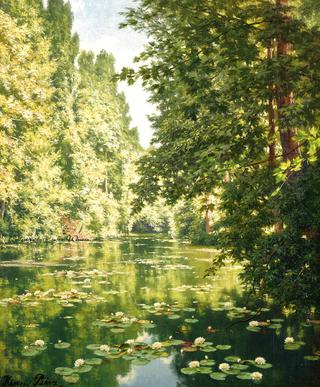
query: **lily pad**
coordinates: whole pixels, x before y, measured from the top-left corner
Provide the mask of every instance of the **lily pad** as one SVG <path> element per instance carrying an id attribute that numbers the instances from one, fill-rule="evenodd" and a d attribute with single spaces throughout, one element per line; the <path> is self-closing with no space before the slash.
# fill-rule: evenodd
<path id="1" fill-rule="evenodd" d="M 320 356 L 313 356 L 307 355 L 309 356 L 304 356 L 304 359 L 308 361 L 316 361 L 320 360 Z"/>
<path id="2" fill-rule="evenodd" d="M 240 370 L 245 370 L 249 368 L 249 366 L 244 364 L 236 364 L 238 363 L 234 364 L 230 367 L 233 369 Z"/>
<path id="3" fill-rule="evenodd" d="M 183 311 L 188 312 L 194 312 L 195 310 L 195 308 L 189 307 L 185 308 L 183 308 Z"/>
<path id="4" fill-rule="evenodd" d="M 191 324 L 196 323 L 200 320 L 196 319 L 188 318 L 184 320 L 185 322 Z"/>
<path id="5" fill-rule="evenodd" d="M 215 352 L 217 349 L 215 347 L 211 346 L 205 346 L 203 347 L 202 348 L 201 346 L 200 351 L 208 353 L 213 352 Z"/>
<path id="6" fill-rule="evenodd" d="M 285 321 L 284 319 L 280 318 L 274 318 L 276 319 L 271 319 L 271 322 L 274 323 L 281 323 Z"/>
<path id="7" fill-rule="evenodd" d="M 70 375 L 67 375 L 63 376 L 63 379 L 66 383 L 73 384 L 77 383 L 80 379 L 80 378 L 78 374 L 74 374 Z"/>
<path id="8" fill-rule="evenodd" d="M 75 371 L 71 368 L 67 367 L 59 367 L 55 368 L 55 373 L 59 375 L 66 376 L 72 375 L 74 372 Z"/>
<path id="9" fill-rule="evenodd" d="M 182 368 L 181 371 L 183 374 L 189 375 L 196 374 L 197 372 L 196 368 L 192 368 L 188 367 L 186 368 Z"/>
<path id="10" fill-rule="evenodd" d="M 79 367 L 74 367 L 73 370 L 74 373 L 86 373 L 91 371 L 93 367 L 90 365 L 85 365 L 87 364 L 83 365 Z"/>
<path id="11" fill-rule="evenodd" d="M 241 360 L 238 356 L 228 356 L 223 359 L 227 362 L 236 363 Z"/>
<path id="12" fill-rule="evenodd" d="M 250 373 L 241 373 L 237 375 L 236 374 L 236 378 L 240 379 L 241 380 L 251 380 L 252 378 Z"/>
<path id="13" fill-rule="evenodd" d="M 99 350 L 101 345 L 102 344 L 90 344 L 86 346 L 87 349 L 95 351 L 95 350 Z"/>
<path id="14" fill-rule="evenodd" d="M 279 323 L 275 323 L 270 325 L 267 327 L 270 329 L 278 329 L 282 328 L 282 324 Z"/>
<path id="15" fill-rule="evenodd" d="M 85 359 L 85 364 L 92 365 L 101 365 L 102 363 L 102 359 L 100 358 L 88 358 L 90 359 Z"/>
<path id="16" fill-rule="evenodd" d="M 70 343 L 64 342 L 60 342 L 62 343 L 58 343 L 54 344 L 54 347 L 57 349 L 66 349 L 70 347 L 71 345 Z"/>
<path id="17" fill-rule="evenodd" d="M 268 363 L 263 364 L 259 364 L 255 363 L 255 365 L 254 363 L 255 367 L 262 369 L 267 369 L 272 368 L 272 364 Z"/>
<path id="18" fill-rule="evenodd" d="M 39 355 L 42 351 L 40 349 L 36 348 L 30 348 L 23 350 L 21 353 L 22 356 L 30 357 Z"/>
<path id="19" fill-rule="evenodd" d="M 210 374 L 212 371 L 213 370 L 209 367 L 201 367 L 197 368 L 198 373 L 205 374 Z"/>
<path id="20" fill-rule="evenodd" d="M 214 379 L 212 380 L 220 381 L 224 381 L 226 379 L 227 375 L 221 372 L 214 372 L 210 374 L 210 378 Z"/>
<path id="21" fill-rule="evenodd" d="M 201 366 L 211 366 L 215 365 L 216 362 L 213 360 L 207 359 L 203 359 L 205 360 L 201 360 L 200 363 Z"/>
<path id="22" fill-rule="evenodd" d="M 125 329 L 121 328 L 113 328 L 109 330 L 111 331 L 111 332 L 116 334 L 125 332 Z"/>
<path id="23" fill-rule="evenodd" d="M 182 317 L 180 315 L 174 314 L 173 315 L 169 315 L 168 318 L 172 320 L 180 319 Z"/>

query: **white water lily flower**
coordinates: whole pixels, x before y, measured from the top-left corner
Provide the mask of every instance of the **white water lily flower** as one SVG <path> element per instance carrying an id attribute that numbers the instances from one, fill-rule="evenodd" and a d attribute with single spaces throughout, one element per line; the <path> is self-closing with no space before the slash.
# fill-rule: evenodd
<path id="1" fill-rule="evenodd" d="M 222 371 L 228 371 L 230 369 L 230 365 L 227 363 L 221 363 L 219 366 L 219 370 Z"/>
<path id="2" fill-rule="evenodd" d="M 38 290 L 34 292 L 34 296 L 37 296 L 41 294 L 41 292 L 42 291 Z"/>
<path id="3" fill-rule="evenodd" d="M 108 345 L 101 345 L 99 349 L 101 350 L 99 351 L 105 352 L 109 352 L 110 348 Z"/>
<path id="4" fill-rule="evenodd" d="M 70 293 L 71 292 L 73 294 L 78 294 L 78 290 L 74 289 L 71 289 Z"/>
<path id="5" fill-rule="evenodd" d="M 251 379 L 257 381 L 261 380 L 263 376 L 260 372 L 254 372 L 252 373 L 251 374 Z"/>
<path id="6" fill-rule="evenodd" d="M 116 312 L 115 315 L 117 317 L 123 317 L 124 315 L 124 313 L 122 312 Z"/>
<path id="7" fill-rule="evenodd" d="M 152 349 L 154 350 L 158 350 L 162 348 L 162 344 L 159 342 L 154 342 L 151 346 Z"/>
<path id="8" fill-rule="evenodd" d="M 200 366 L 200 365 L 199 361 L 191 361 L 191 363 L 190 361 L 188 365 L 189 367 L 190 368 L 199 368 Z"/>
<path id="9" fill-rule="evenodd" d="M 194 340 L 194 345 L 199 346 L 205 343 L 205 338 L 201 337 L 199 337 Z"/>
<path id="10" fill-rule="evenodd" d="M 126 323 L 130 322 L 130 319 L 128 317 L 124 317 L 120 320 L 124 323 Z"/>
<path id="11" fill-rule="evenodd" d="M 169 336 L 169 340 L 172 340 L 173 336 Z"/>
<path id="12" fill-rule="evenodd" d="M 161 302 L 161 306 L 165 306 L 167 304 L 165 302 Z"/>
<path id="13" fill-rule="evenodd" d="M 132 324 L 133 323 L 138 321 L 138 319 L 134 317 L 135 318 L 131 318 L 130 320 Z"/>
<path id="14" fill-rule="evenodd" d="M 285 340 L 285 344 L 290 344 L 294 343 L 294 338 L 292 337 L 287 337 Z"/>
<path id="15" fill-rule="evenodd" d="M 232 302 L 225 302 L 224 305 L 225 308 L 231 308 L 233 306 Z"/>
<path id="16" fill-rule="evenodd" d="M 128 339 L 126 342 L 126 344 L 130 345 L 130 346 L 134 344 L 135 342 L 136 341 L 132 339 Z"/>
<path id="17" fill-rule="evenodd" d="M 157 302 L 155 304 L 154 302 L 154 307 L 157 308 L 161 308 L 161 303 Z"/>
<path id="18" fill-rule="evenodd" d="M 258 327 L 259 326 L 259 322 L 254 320 L 252 321 L 250 321 L 249 324 L 250 327 Z"/>
<path id="19" fill-rule="evenodd" d="M 58 343 L 62 343 L 62 340 L 58 340 Z"/>
<path id="20" fill-rule="evenodd" d="M 128 354 L 132 354 L 133 353 L 133 349 L 131 348 L 130 347 L 127 351 Z"/>
<path id="21" fill-rule="evenodd" d="M 42 347 L 46 344 L 45 343 L 43 340 L 39 339 L 40 340 L 36 340 L 34 344 L 36 346 Z"/>
<path id="22" fill-rule="evenodd" d="M 255 359 L 255 363 L 259 365 L 261 365 L 266 364 L 266 360 L 262 357 L 258 357 Z"/>
<path id="23" fill-rule="evenodd" d="M 83 366 L 85 363 L 85 361 L 84 360 L 80 358 L 81 359 L 77 359 L 74 363 L 74 366 L 78 368 L 79 367 Z"/>
<path id="24" fill-rule="evenodd" d="M 84 281 L 84 283 L 89 283 L 92 281 L 88 278 L 87 277 Z"/>

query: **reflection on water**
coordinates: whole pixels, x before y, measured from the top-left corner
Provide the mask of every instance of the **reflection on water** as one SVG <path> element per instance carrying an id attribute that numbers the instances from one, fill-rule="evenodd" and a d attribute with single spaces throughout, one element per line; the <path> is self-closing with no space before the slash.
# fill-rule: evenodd
<path id="1" fill-rule="evenodd" d="M 215 359 L 218 365 L 227 355 L 236 355 L 244 359 L 253 359 L 258 356 L 264 356 L 274 367 L 260 372 L 264 375 L 260 386 L 276 387 L 285 386 L 319 386 L 320 362 L 305 362 L 304 355 L 309 355 L 320 349 L 318 326 L 304 328 L 287 320 L 280 331 L 267 330 L 259 334 L 246 331 L 247 322 L 233 325 L 225 311 L 213 311 L 223 302 L 230 302 L 240 307 L 244 306 L 240 284 L 237 278 L 240 268 L 226 267 L 215 279 L 203 278 L 204 272 L 215 253 L 212 249 L 191 246 L 164 239 L 137 237 L 104 242 L 87 243 L 66 243 L 42 246 L 10 246 L 0 250 L 1 267 L 0 340 L 0 375 L 11 374 L 15 379 L 26 380 L 41 372 L 62 385 L 66 385 L 62 378 L 54 373 L 56 367 L 72 367 L 75 359 L 93 356 L 85 346 L 94 343 L 121 344 L 128 339 L 140 339 L 147 343 L 167 340 L 171 335 L 176 339 L 193 341 L 197 336 L 202 336 L 215 344 L 231 344 L 232 350 L 207 353 L 209 359 Z M 202 360 L 206 354 L 202 352 L 188 353 L 180 351 L 180 347 L 171 347 L 169 357 L 154 360 L 143 366 L 132 365 L 130 361 L 122 359 L 105 360 L 102 365 L 93 367 L 92 371 L 81 376 L 78 386 L 126 386 L 130 387 L 175 386 L 209 386 L 213 385 L 236 386 L 253 385 L 252 381 L 242 381 L 230 376 L 223 382 L 214 381 L 207 375 L 184 375 L 180 371 L 191 360 Z M 93 321 L 120 310 L 130 316 L 153 320 L 157 327 L 151 329 L 133 324 L 122 333 L 112 333 L 109 329 L 93 325 Z M 49 295 L 43 299 L 13 303 L 7 300 L 27 292 L 44 291 L 55 288 L 60 294 L 75 289 L 89 295 L 78 302 L 64 302 Z M 151 314 L 142 308 L 141 304 L 151 305 L 157 302 L 175 303 L 180 307 L 195 307 L 195 312 L 180 311 L 181 319 L 171 320 L 166 316 Z M 41 338 L 48 344 L 48 348 L 37 357 L 22 357 L 23 347 Z M 307 342 L 299 351 L 283 351 L 283 341 L 288 335 Z M 274 309 L 259 316 L 260 321 L 280 316 L 280 312 Z M 53 345 L 59 340 L 71 343 L 70 349 L 56 350 Z M 188 324 L 183 320 L 193 316 L 200 321 L 195 324 Z M 78 275 L 66 275 L 67 269 Z M 208 326 L 213 326 L 213 332 L 208 332 Z M 95 268 L 100 275 L 91 274 Z"/>

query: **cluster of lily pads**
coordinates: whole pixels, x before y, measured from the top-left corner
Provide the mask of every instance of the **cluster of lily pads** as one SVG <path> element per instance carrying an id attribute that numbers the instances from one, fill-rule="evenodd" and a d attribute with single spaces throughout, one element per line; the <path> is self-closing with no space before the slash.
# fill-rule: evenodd
<path id="1" fill-rule="evenodd" d="M 126 316 L 123 312 L 117 312 L 108 316 L 107 316 L 102 319 L 96 320 L 92 323 L 94 326 L 103 327 L 109 328 L 112 333 L 124 333 L 125 329 L 129 327 L 133 324 L 138 324 L 146 328 L 153 328 L 157 325 L 152 321 L 148 320 L 140 319 L 133 317 Z"/>
<path id="2" fill-rule="evenodd" d="M 237 356 L 228 356 L 224 358 L 225 362 L 218 365 L 218 370 L 214 370 L 212 367 L 216 365 L 216 361 L 207 357 L 203 360 L 199 361 L 193 361 L 189 362 L 188 366 L 181 369 L 182 373 L 187 375 L 202 374 L 207 374 L 214 380 L 220 381 L 224 381 L 228 376 L 234 376 L 239 379 L 243 380 L 247 380 L 260 381 L 263 377 L 262 373 L 257 371 L 253 371 L 249 372 L 249 368 L 253 367 L 261 369 L 267 369 L 272 368 L 271 364 L 266 362 L 266 360 L 262 357 L 258 357 L 254 360 L 241 360 L 241 358 Z"/>
<path id="3" fill-rule="evenodd" d="M 190 313 L 195 312 L 195 308 L 189 307 L 180 307 L 176 304 L 171 305 L 164 302 L 157 302 L 152 305 L 140 304 L 141 308 L 151 314 L 153 314 L 157 316 L 166 316 L 171 320 L 177 320 L 182 318 L 182 316 L 177 313 L 184 312 L 188 312 Z M 189 324 L 198 323 L 196 322 L 200 321 L 193 316 L 190 318 L 185 318 L 184 321 L 185 322 Z"/>

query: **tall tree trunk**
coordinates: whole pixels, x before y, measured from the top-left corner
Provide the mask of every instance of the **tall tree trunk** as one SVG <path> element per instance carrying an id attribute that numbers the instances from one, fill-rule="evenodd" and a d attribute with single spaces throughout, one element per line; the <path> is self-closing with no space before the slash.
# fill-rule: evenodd
<path id="1" fill-rule="evenodd" d="M 5 199 L 2 199 L 1 206 L 1 220 L 4 220 L 6 212 L 6 203 Z"/>
<path id="2" fill-rule="evenodd" d="M 275 115 L 274 106 L 273 89 L 273 85 L 269 85 L 269 94 L 270 92 L 268 104 L 269 128 L 269 163 L 270 167 L 275 167 L 276 162 L 275 147 Z M 273 58 L 272 44 L 270 42 L 270 45 L 267 49 L 267 57 L 269 61 Z"/>
<path id="3" fill-rule="evenodd" d="M 291 128 L 286 124 L 284 110 L 294 103 L 293 92 L 284 88 L 283 84 L 278 87 L 278 96 L 277 100 L 278 110 L 278 117 L 281 143 L 284 161 L 292 160 L 299 156 L 299 146 L 295 139 L 296 132 L 295 128 Z M 277 46 L 277 52 L 278 58 L 285 57 L 291 55 L 292 47 L 288 41 L 284 33 L 283 33 L 278 37 Z M 289 21 L 288 7 L 289 5 L 289 0 L 276 0 L 276 4 L 279 9 L 283 24 Z M 285 69 L 281 75 L 285 78 Z M 283 80 L 280 81 L 283 83 Z"/>
<path id="4" fill-rule="evenodd" d="M 268 114 L 269 120 L 269 132 L 268 136 L 269 142 L 269 164 L 270 168 L 275 168 L 276 164 L 276 156 L 275 149 L 276 145 L 275 132 L 276 134 L 275 125 L 275 119 L 274 100 L 273 95 L 274 89 L 274 85 L 270 85 L 269 88 Z M 276 208 L 273 210 L 275 222 L 274 225 L 274 229 L 275 233 L 280 233 L 283 229 L 283 223 L 280 217 L 280 212 L 278 208 Z M 267 49 L 267 59 L 270 60 L 273 58 L 273 53 L 272 42 Z"/>

